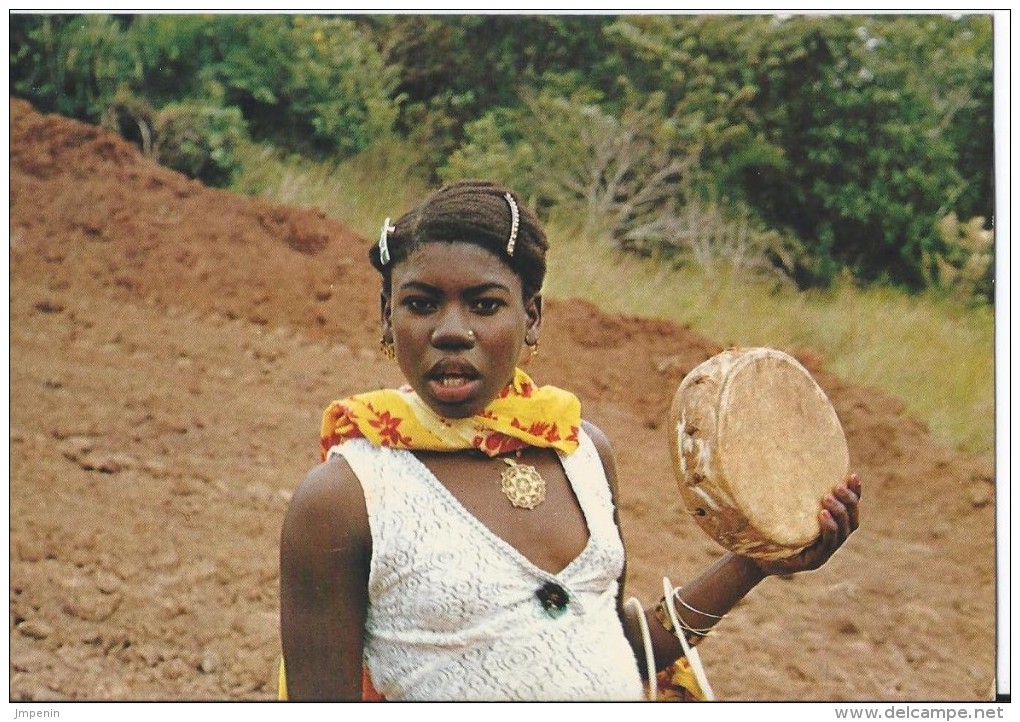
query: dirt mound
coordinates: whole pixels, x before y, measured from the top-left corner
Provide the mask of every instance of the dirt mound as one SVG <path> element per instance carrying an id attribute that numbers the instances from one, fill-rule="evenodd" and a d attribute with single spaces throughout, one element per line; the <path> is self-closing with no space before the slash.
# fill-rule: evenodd
<path id="1" fill-rule="evenodd" d="M 132 145 L 90 126 L 39 113 L 12 99 L 10 130 L 10 669 L 11 699 L 272 699 L 277 653 L 277 537 L 289 493 L 316 459 L 319 411 L 331 398 L 398 381 L 396 369 L 378 358 L 378 282 L 366 261 L 367 240 L 314 209 L 290 208 L 203 187 L 141 157 Z M 719 697 L 734 700 L 968 700 L 994 697 L 995 618 L 994 479 L 990 465 L 944 448 L 894 398 L 841 382 L 809 350 L 794 350 L 828 391 L 848 432 L 853 464 L 865 481 L 864 526 L 823 571 L 763 583 L 727 618 L 701 652 Z M 628 590 L 648 603 L 658 598 L 663 573 L 680 584 L 721 553 L 680 510 L 661 424 L 673 390 L 684 374 L 721 347 L 675 323 L 607 315 L 586 302 L 548 300 L 541 353 L 531 370 L 540 382 L 570 387 L 581 396 L 586 416 L 607 430 L 617 449 L 622 475 L 621 512 L 630 558 Z"/>

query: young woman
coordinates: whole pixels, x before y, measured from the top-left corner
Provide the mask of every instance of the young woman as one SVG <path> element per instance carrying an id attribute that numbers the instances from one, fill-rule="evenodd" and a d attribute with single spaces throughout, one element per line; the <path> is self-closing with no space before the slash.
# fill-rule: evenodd
<path id="1" fill-rule="evenodd" d="M 520 368 L 539 345 L 547 242 L 538 220 L 509 190 L 487 181 L 450 184 L 384 230 L 369 257 L 381 276 L 382 350 L 399 364 L 408 386 L 357 395 L 331 404 L 323 416 L 323 463 L 310 472 L 294 494 L 281 536 L 281 627 L 288 699 L 525 700 L 641 700 L 647 676 L 643 626 L 653 646 L 656 668 L 683 672 L 681 634 L 692 644 L 765 576 L 816 568 L 826 561 L 858 526 L 859 481 L 852 476 L 821 503 L 819 541 L 792 559 L 768 563 L 729 553 L 674 595 L 679 630 L 659 607 L 636 612 L 621 603 L 625 561 L 615 502 L 616 468 L 605 434 L 580 417 L 580 401 L 566 390 L 538 385 Z"/>

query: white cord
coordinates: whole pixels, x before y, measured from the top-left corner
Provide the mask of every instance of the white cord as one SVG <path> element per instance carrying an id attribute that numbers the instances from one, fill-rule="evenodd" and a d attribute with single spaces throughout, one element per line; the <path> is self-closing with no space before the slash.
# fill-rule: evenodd
<path id="1" fill-rule="evenodd" d="M 631 597 L 626 601 L 626 605 L 632 606 L 636 613 L 640 628 L 644 647 L 646 667 L 648 671 L 649 689 L 649 701 L 657 701 L 657 683 L 654 659 L 654 653 L 646 616 L 643 608 L 639 600 L 635 597 Z"/>
<path id="2" fill-rule="evenodd" d="M 668 577 L 663 577 L 663 587 L 666 604 L 674 629 L 697 680 L 708 701 L 714 701 L 714 695 L 699 657 L 697 651 L 689 645 L 683 632 L 684 628 L 679 621 L 674 602 L 674 588 Z"/>

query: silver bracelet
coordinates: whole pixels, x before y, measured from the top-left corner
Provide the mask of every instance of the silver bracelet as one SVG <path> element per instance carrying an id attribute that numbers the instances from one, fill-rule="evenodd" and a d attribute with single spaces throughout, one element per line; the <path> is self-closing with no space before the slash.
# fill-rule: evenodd
<path id="1" fill-rule="evenodd" d="M 682 629 L 688 641 L 693 644 L 700 640 L 691 640 L 692 635 L 701 638 L 708 636 L 711 632 L 711 628 L 707 627 L 702 629 L 692 627 L 687 622 L 677 615 L 676 620 L 680 630 L 676 628 L 669 613 L 666 598 L 662 597 L 655 609 L 655 614 L 657 619 L 664 628 L 677 637 Z"/>
<path id="2" fill-rule="evenodd" d="M 693 607 L 680 597 L 680 593 L 683 589 L 682 587 L 678 587 L 673 590 L 673 598 L 690 611 L 710 619 L 721 620 L 725 618 L 725 615 L 717 615 L 701 611 Z"/>

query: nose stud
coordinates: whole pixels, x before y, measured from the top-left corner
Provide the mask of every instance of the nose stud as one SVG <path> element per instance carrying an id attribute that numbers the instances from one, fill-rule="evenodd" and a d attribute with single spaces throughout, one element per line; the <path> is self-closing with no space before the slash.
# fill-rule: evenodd
<path id="1" fill-rule="evenodd" d="M 432 332 L 431 339 L 434 343 L 438 337 L 446 338 L 448 333 L 437 327 Z M 458 337 L 462 339 L 466 336 L 472 343 L 477 340 L 475 332 L 471 329 L 467 329 L 461 333 L 464 334 Z"/>

